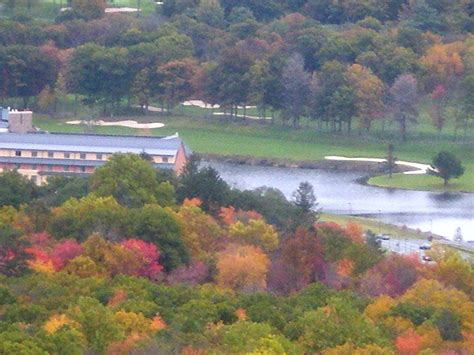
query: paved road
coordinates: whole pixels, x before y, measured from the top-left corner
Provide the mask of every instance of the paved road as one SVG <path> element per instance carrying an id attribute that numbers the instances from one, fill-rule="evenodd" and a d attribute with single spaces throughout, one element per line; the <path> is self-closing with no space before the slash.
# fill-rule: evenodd
<path id="1" fill-rule="evenodd" d="M 419 255 L 420 259 L 424 256 L 424 251 L 419 249 L 419 247 L 427 242 L 426 239 L 391 239 L 389 240 L 382 240 L 382 247 L 393 252 L 406 255 L 415 253 L 415 254 Z"/>
<path id="2" fill-rule="evenodd" d="M 381 243 L 382 247 L 390 251 L 397 253 L 406 255 L 414 253 L 418 255 L 421 261 L 425 254 L 425 250 L 421 250 L 420 246 L 427 243 L 427 239 L 392 239 L 388 240 L 382 240 Z M 436 240 L 436 243 L 453 246 L 453 247 L 464 250 L 468 252 L 474 252 L 474 246 L 467 243 L 459 243 L 447 240 Z M 460 252 L 462 254 L 468 254 Z"/>

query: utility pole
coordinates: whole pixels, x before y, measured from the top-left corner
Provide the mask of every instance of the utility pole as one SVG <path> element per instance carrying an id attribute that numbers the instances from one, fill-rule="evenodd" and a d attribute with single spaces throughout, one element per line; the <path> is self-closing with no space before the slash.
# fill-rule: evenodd
<path id="1" fill-rule="evenodd" d="M 379 228 L 379 235 L 381 232 L 381 211 L 379 208 L 378 212 L 379 222 L 378 220 Z"/>

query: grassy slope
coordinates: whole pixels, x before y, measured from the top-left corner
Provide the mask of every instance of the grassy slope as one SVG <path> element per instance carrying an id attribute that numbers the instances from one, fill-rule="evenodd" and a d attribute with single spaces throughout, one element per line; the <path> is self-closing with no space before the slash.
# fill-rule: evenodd
<path id="1" fill-rule="evenodd" d="M 414 230 L 380 222 L 374 219 L 359 217 L 340 215 L 327 214 L 323 213 L 320 219 L 322 221 L 328 221 L 335 222 L 342 225 L 345 225 L 349 222 L 353 222 L 361 226 L 364 231 L 369 230 L 373 231 L 375 233 L 380 233 L 387 234 L 391 235 L 392 239 L 424 239 L 428 236 L 415 230 Z"/>
<path id="2" fill-rule="evenodd" d="M 465 164 L 466 168 L 465 174 L 460 179 L 452 179 L 447 187 L 444 187 L 442 180 L 436 177 L 428 175 L 422 175 L 418 176 L 414 175 L 409 176 L 401 174 L 394 174 L 391 180 L 387 175 L 374 177 L 369 179 L 368 183 L 374 185 L 382 187 L 396 187 L 405 189 L 439 191 L 457 191 L 474 192 L 474 164 Z"/>
<path id="3" fill-rule="evenodd" d="M 401 144 L 397 139 L 393 128 L 383 133 L 376 128 L 371 135 L 360 135 L 355 132 L 350 135 L 339 135 L 318 132 L 313 128 L 303 128 L 296 130 L 278 125 L 235 122 L 231 122 L 221 119 L 201 119 L 185 117 L 155 116 L 146 118 L 142 117 L 134 118 L 138 120 L 157 121 L 165 123 L 165 128 L 149 130 L 144 134 L 160 135 L 179 133 L 193 150 L 200 153 L 249 156 L 281 159 L 293 161 L 310 160 L 321 160 L 327 155 L 337 155 L 377 157 L 385 157 L 387 144 L 390 140 L 395 143 L 396 156 L 400 159 L 410 160 L 429 163 L 432 157 L 441 150 L 448 150 L 459 156 L 466 167 L 466 173 L 462 178 L 452 181 L 449 188 L 456 191 L 474 191 L 474 139 L 472 135 L 464 138 L 463 142 L 453 142 L 448 132 L 436 139 L 423 122 L 411 134 L 407 143 Z M 430 176 L 396 175 L 390 180 L 385 177 L 377 177 L 370 180 L 371 183 L 387 186 L 420 189 L 443 190 L 442 180 Z M 68 125 L 61 121 L 42 117 L 35 120 L 35 124 L 43 129 L 52 131 L 84 132 L 84 127 Z M 93 127 L 91 132 L 114 134 L 143 134 L 143 131 L 119 127 Z"/>

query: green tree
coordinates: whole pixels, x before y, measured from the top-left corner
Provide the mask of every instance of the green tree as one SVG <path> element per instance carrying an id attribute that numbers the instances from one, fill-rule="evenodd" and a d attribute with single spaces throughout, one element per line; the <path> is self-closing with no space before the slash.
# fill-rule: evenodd
<path id="1" fill-rule="evenodd" d="M 22 97 L 26 107 L 29 97 L 38 95 L 46 86 L 53 87 L 57 79 L 60 65 L 58 58 L 51 56 L 49 52 L 45 51 L 38 47 L 19 45 L 0 47 L 0 71 L 2 74 L 2 79 L 0 87 L 0 97 Z"/>
<path id="2" fill-rule="evenodd" d="M 98 197 L 94 195 L 89 195 L 80 199 L 71 198 L 59 207 L 54 209 L 47 230 L 54 236 L 58 238 L 74 238 L 80 241 L 84 240 L 90 235 L 96 232 L 107 238 L 116 238 L 122 236 L 124 225 L 124 209 L 112 196 L 104 197 Z"/>
<path id="3" fill-rule="evenodd" d="M 105 0 L 72 0 L 72 8 L 74 12 L 78 17 L 88 20 L 100 18 L 104 16 L 105 12 L 106 4 Z"/>
<path id="4" fill-rule="evenodd" d="M 136 236 L 140 239 L 150 242 L 156 245 L 160 253 L 160 258 L 159 262 L 163 265 L 166 271 L 168 271 L 188 262 L 189 257 L 181 237 L 181 232 L 178 223 L 174 217 L 172 211 L 163 208 L 158 205 L 150 204 L 152 205 L 145 205 L 143 208 L 131 210 L 128 217 L 128 234 Z"/>
<path id="5" fill-rule="evenodd" d="M 369 344 L 385 345 L 385 341 L 375 326 L 365 320 L 354 305 L 346 299 L 339 297 L 335 297 L 329 300 L 328 306 L 319 308 L 317 310 L 307 312 L 295 322 L 288 325 L 288 332 L 291 332 L 293 338 L 300 338 L 302 344 L 307 352 L 318 352 L 324 349 L 334 347 L 345 343 L 350 342 L 357 346 L 363 346 Z"/>
<path id="6" fill-rule="evenodd" d="M 192 57 L 194 51 L 194 47 L 192 39 L 188 36 L 183 34 L 172 33 L 161 37 L 157 39 L 155 43 L 157 47 L 158 59 L 158 63 L 163 64 L 173 60 L 180 60 Z"/>
<path id="7" fill-rule="evenodd" d="M 107 346 L 113 341 L 122 339 L 123 335 L 122 330 L 114 320 L 113 314 L 110 309 L 101 304 L 98 300 L 90 297 L 80 297 L 76 305 L 71 305 L 68 314 L 72 319 L 79 323 L 90 348 L 100 354 L 105 354 Z"/>
<path id="8" fill-rule="evenodd" d="M 29 246 L 29 243 L 22 237 L 20 232 L 14 229 L 10 226 L 0 226 L 0 274 L 11 276 L 21 275 L 27 269 L 27 260 L 29 259 L 30 255 L 25 252 L 25 248 Z"/>
<path id="9" fill-rule="evenodd" d="M 37 189 L 35 185 L 30 181 L 20 174 L 15 170 L 11 171 L 6 171 L 0 174 L 0 206 L 6 206 L 8 205 L 17 208 L 22 204 L 31 202 L 33 198 L 37 196 Z"/>
<path id="10" fill-rule="evenodd" d="M 437 33 L 441 32 L 445 29 L 442 22 L 442 18 L 439 13 L 424 0 L 414 0 L 410 5 L 409 11 L 408 24 L 415 28 L 419 29 L 423 31 L 431 31 Z"/>
<path id="11" fill-rule="evenodd" d="M 177 104 L 182 102 L 188 98 L 193 94 L 193 89 L 192 80 L 197 71 L 197 65 L 192 59 L 184 59 L 182 60 L 174 60 L 162 65 L 157 68 L 157 80 L 161 88 L 160 91 L 164 99 L 167 103 L 168 112 Z"/>
<path id="12" fill-rule="evenodd" d="M 139 71 L 135 77 L 132 86 L 131 90 L 132 96 L 136 98 L 141 108 L 144 109 L 145 115 L 148 115 L 148 108 L 151 95 L 151 85 L 150 74 L 149 69 L 146 68 Z"/>
<path id="13" fill-rule="evenodd" d="M 224 12 L 218 0 L 205 0 L 200 2 L 196 12 L 197 21 L 205 23 L 210 26 L 220 28 L 224 25 Z"/>
<path id="14" fill-rule="evenodd" d="M 318 74 L 316 84 L 312 85 L 313 102 L 311 116 L 331 124 L 331 130 L 336 131 L 342 131 L 343 123 L 346 122 L 349 131 L 351 125 L 350 123 L 356 111 L 354 90 L 351 87 L 344 74 L 346 69 L 344 65 L 337 61 L 331 61 L 325 63 Z"/>
<path id="15" fill-rule="evenodd" d="M 465 77 L 461 82 L 460 86 L 461 88 L 461 102 L 465 112 L 472 117 L 474 116 L 474 74 L 470 74 Z"/>
<path id="16" fill-rule="evenodd" d="M 290 340 L 281 335 L 276 329 L 265 323 L 257 323 L 246 321 L 239 321 L 224 327 L 219 330 L 218 335 L 219 342 L 215 349 L 216 352 L 223 353 L 244 353 L 267 354 L 294 354 L 302 352 L 296 344 L 292 344 Z"/>
<path id="17" fill-rule="evenodd" d="M 68 63 L 67 68 L 66 81 L 69 92 L 84 95 L 86 96 L 85 102 L 91 105 L 100 101 L 103 103 L 103 110 L 105 112 L 109 103 L 114 106 L 119 103 L 121 99 L 129 93 L 134 73 L 129 70 L 129 56 L 127 48 L 108 48 L 92 44 L 86 44 L 75 49 Z"/>
<path id="18" fill-rule="evenodd" d="M 460 341 L 463 337 L 461 333 L 461 326 L 460 317 L 454 314 L 447 309 L 443 309 L 437 317 L 435 322 L 438 329 L 443 340 L 448 341 Z"/>
<path id="19" fill-rule="evenodd" d="M 301 182 L 298 187 L 298 188 L 293 194 L 293 202 L 296 208 L 293 224 L 294 224 L 294 228 L 301 226 L 307 228 L 311 228 L 318 219 L 321 211 L 317 207 L 318 205 L 313 186 L 308 182 Z"/>
<path id="20" fill-rule="evenodd" d="M 253 61 L 249 53 L 241 51 L 234 47 L 223 50 L 216 64 L 208 67 L 204 74 L 203 81 L 204 91 L 204 95 L 207 101 L 211 103 L 217 103 L 226 108 L 230 108 L 230 113 L 233 117 L 237 105 L 245 105 L 249 99 L 250 79 L 248 74 L 253 63 Z"/>
<path id="21" fill-rule="evenodd" d="M 48 206 L 53 207 L 59 206 L 71 198 L 79 199 L 86 196 L 89 191 L 89 182 L 88 178 L 80 177 L 53 176 L 48 178 L 47 184 L 41 186 L 38 191 L 39 199 Z"/>
<path id="22" fill-rule="evenodd" d="M 464 174 L 465 169 L 462 165 L 460 160 L 455 156 L 451 153 L 444 151 L 440 152 L 433 158 L 432 167 L 429 171 L 432 175 L 438 176 L 444 180 L 444 186 L 447 186 L 450 179 L 453 178 L 458 178 Z"/>
<path id="23" fill-rule="evenodd" d="M 159 195 L 160 186 L 156 178 L 155 171 L 151 164 L 137 155 L 133 154 L 115 154 L 101 167 L 96 169 L 90 180 L 90 190 L 98 196 L 113 196 L 120 204 L 130 207 L 140 207 L 148 203 L 156 203 Z"/>
<path id="24" fill-rule="evenodd" d="M 194 155 L 190 157 L 179 178 L 179 182 L 177 192 L 178 201 L 182 201 L 186 198 L 190 199 L 198 197 L 202 203 L 201 207 L 205 211 L 217 212 L 221 206 L 226 206 L 230 193 L 230 189 L 226 182 L 221 178 L 216 170 L 211 167 L 199 168 L 200 160 L 197 156 Z"/>

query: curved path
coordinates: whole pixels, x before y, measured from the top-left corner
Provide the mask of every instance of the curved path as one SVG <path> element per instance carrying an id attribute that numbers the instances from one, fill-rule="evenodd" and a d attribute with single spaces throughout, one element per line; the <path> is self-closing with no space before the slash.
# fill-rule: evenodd
<path id="1" fill-rule="evenodd" d="M 432 167 L 428 164 L 397 160 L 395 164 L 412 168 L 415 168 L 416 170 L 409 171 L 402 173 L 408 175 L 426 174 Z M 374 158 L 356 157 L 358 158 L 339 156 L 325 156 L 325 159 L 329 160 L 346 161 L 356 161 L 369 162 L 382 163 L 388 160 L 381 158 Z"/>

